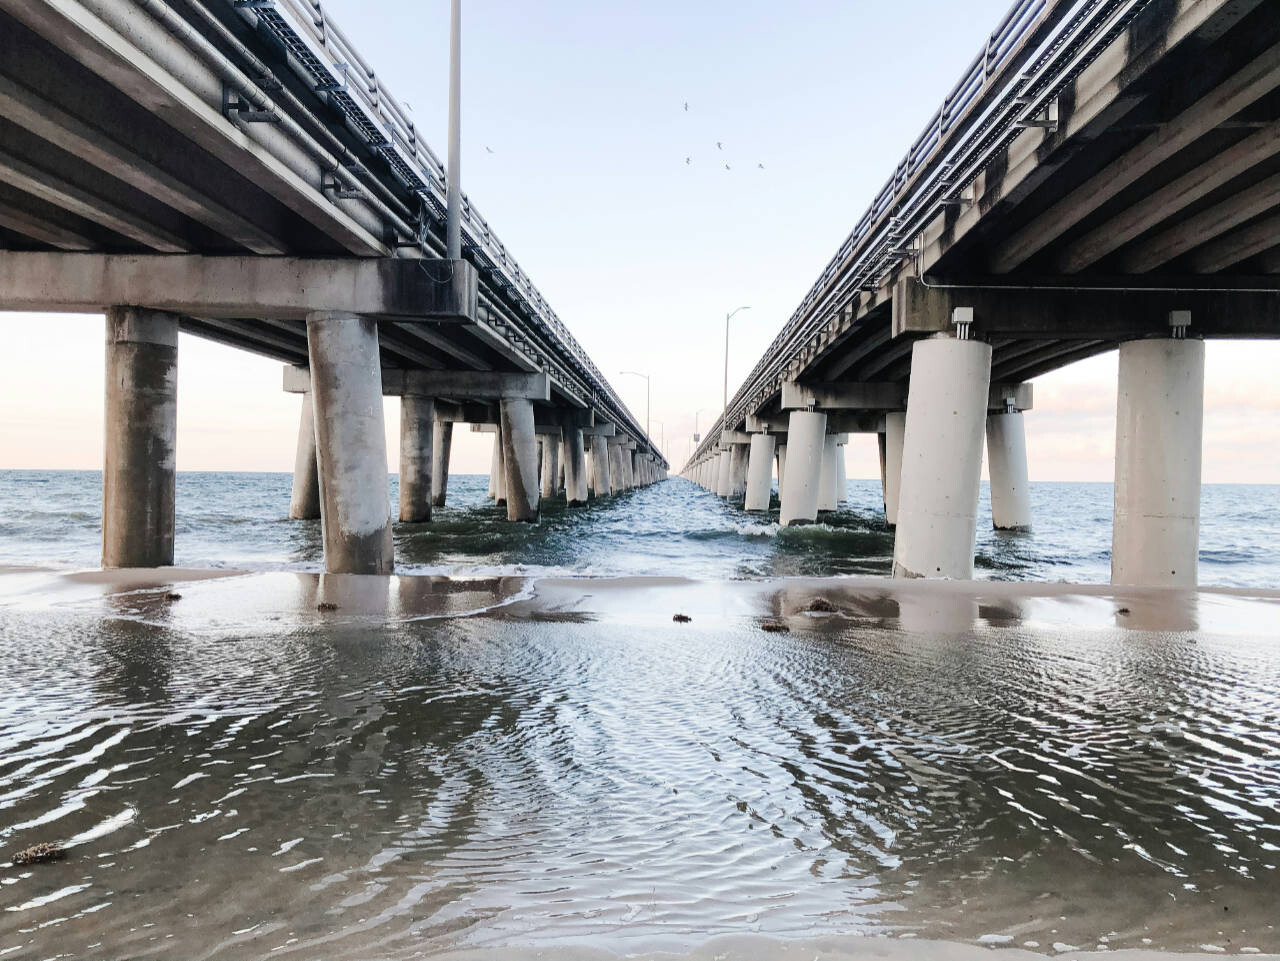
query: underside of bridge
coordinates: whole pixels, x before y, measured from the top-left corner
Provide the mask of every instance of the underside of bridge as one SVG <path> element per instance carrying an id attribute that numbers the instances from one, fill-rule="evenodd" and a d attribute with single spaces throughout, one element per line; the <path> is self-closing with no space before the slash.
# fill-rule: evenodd
<path id="1" fill-rule="evenodd" d="M 737 493 L 731 457 L 761 431 L 774 435 L 783 522 L 811 522 L 825 506 L 822 491 L 838 465 L 820 439 L 860 431 L 879 432 L 887 519 L 898 521 L 897 570 L 916 576 L 971 576 L 973 531 L 984 433 L 988 447 L 995 526 L 1014 530 L 1030 526 L 1022 413 L 1032 405 L 1029 380 L 1080 359 L 1120 349 L 1120 391 L 1113 577 L 1125 582 L 1194 584 L 1204 338 L 1280 338 L 1280 18 L 1267 0 L 1099 0 L 1090 4 L 1017 2 L 756 367 L 692 459 L 685 472 L 725 496 Z"/>

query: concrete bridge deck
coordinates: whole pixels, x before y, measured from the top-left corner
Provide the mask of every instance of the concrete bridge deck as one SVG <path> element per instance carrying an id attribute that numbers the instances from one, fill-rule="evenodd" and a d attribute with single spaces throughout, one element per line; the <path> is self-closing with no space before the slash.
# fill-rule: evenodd
<path id="1" fill-rule="evenodd" d="M 464 196 L 462 260 L 445 259 L 446 170 L 401 106 L 315 0 L 0 0 L 0 310 L 108 312 L 109 377 L 105 562 L 164 563 L 172 558 L 173 385 L 177 330 L 315 370 L 317 415 L 308 379 L 298 450 L 320 465 L 295 493 L 295 511 L 306 517 L 327 503 L 326 550 L 331 569 L 380 569 L 390 564 L 384 505 L 364 502 L 374 478 L 385 473 L 385 452 L 352 444 L 350 434 L 376 425 L 342 416 L 388 390 L 405 396 L 401 474 L 426 472 L 425 491 L 411 482 L 401 518 L 423 521 L 444 495 L 441 467 L 454 421 L 501 425 L 515 493 L 507 502 L 513 521 L 537 518 L 537 460 L 617 464 L 593 485 L 570 475 L 568 499 L 657 479 L 667 468 L 659 451 L 485 220 Z M 563 431 L 556 446 L 543 428 Z M 567 485 L 556 476 L 547 493 Z M 359 548 L 371 536 L 379 548 Z"/>
<path id="2" fill-rule="evenodd" d="M 813 521 L 838 488 L 832 457 L 849 430 L 880 433 L 888 520 L 898 523 L 897 569 L 905 574 L 971 577 L 974 516 L 984 431 L 988 445 L 997 527 L 1029 527 L 1022 412 L 1031 406 L 1030 379 L 1080 359 L 1118 348 L 1122 354 L 1114 577 L 1145 583 L 1195 583 L 1204 337 L 1280 337 L 1280 18 L 1265 0 L 1022 0 L 1012 8 L 686 464 L 685 475 L 762 510 L 776 457 L 784 523 Z"/>

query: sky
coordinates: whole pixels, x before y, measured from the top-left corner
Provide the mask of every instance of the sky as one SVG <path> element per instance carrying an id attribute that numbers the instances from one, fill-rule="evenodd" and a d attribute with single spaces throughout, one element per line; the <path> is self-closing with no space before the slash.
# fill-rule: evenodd
<path id="1" fill-rule="evenodd" d="M 622 370 L 651 374 L 651 429 L 677 468 L 689 451 L 692 432 L 713 422 L 722 405 L 726 312 L 748 304 L 732 321 L 728 360 L 731 395 L 789 316 L 1003 14 L 1010 0 L 923 0 L 901 5 L 858 0 L 598 2 L 463 0 L 463 188 L 643 424 L 646 414 L 645 381 Z M 99 468 L 102 457 L 104 324 L 100 316 L 0 315 L 0 468 Z M 291 470 L 300 400 L 280 390 L 280 364 L 183 335 L 180 345 L 178 465 L 181 470 Z M 1280 482 L 1280 387 L 1275 380 L 1280 344 L 1212 342 L 1207 347 L 1204 478 L 1208 482 Z M 445 149 L 448 0 L 325 0 L 324 7 L 413 116 L 440 156 Z M 1116 358 L 1114 352 L 1036 379 L 1036 406 L 1025 419 L 1032 480 L 1110 480 L 1113 474 Z M 460 474 L 488 471 L 489 437 L 456 433 L 452 469 Z M 854 436 L 847 456 L 852 477 L 878 477 L 875 436 Z M 398 401 L 387 402 L 388 459 L 396 465 Z"/>

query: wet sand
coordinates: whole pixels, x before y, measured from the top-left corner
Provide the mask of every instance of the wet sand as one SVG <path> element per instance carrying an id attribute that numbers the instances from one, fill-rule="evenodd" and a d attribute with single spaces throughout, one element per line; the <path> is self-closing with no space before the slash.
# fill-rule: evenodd
<path id="1" fill-rule="evenodd" d="M 291 637 L 297 658 L 309 649 L 295 638 L 342 634 L 341 656 L 355 663 L 362 628 L 411 627 L 420 622 L 493 621 L 448 649 L 454 663 L 469 658 L 481 635 L 491 640 L 495 665 L 501 664 L 521 633 L 556 631 L 557 623 L 618 650 L 620 638 L 687 632 L 689 637 L 753 636 L 765 624 L 785 626 L 794 638 L 925 635 L 936 637 L 1011 627 L 1047 646 L 1085 632 L 1137 632 L 1175 637 L 1178 644 L 1220 644 L 1223 637 L 1275 638 L 1280 632 L 1280 590 L 1148 590 L 1059 584 L 895 581 L 872 578 L 829 578 L 707 582 L 658 577 L 603 579 L 496 577 L 372 577 L 170 569 L 61 572 L 28 568 L 0 568 L 0 608 L 26 620 L 25 613 L 56 610 L 83 624 L 116 620 L 192 637 Z M 1232 901 L 1231 923 L 1248 927 L 1251 936 L 1232 942 L 1216 901 L 1159 921 L 1162 892 L 1148 889 L 1146 901 L 1126 888 L 1123 873 L 1114 874 L 1114 891 L 1081 881 L 1075 892 L 1084 896 L 1035 894 L 1051 887 L 1070 891 L 1075 879 L 1049 877 L 1033 872 L 989 888 L 985 899 L 939 899 L 933 923 L 916 938 L 869 931 L 870 936 L 766 937 L 744 922 L 743 934 L 706 939 L 693 924 L 670 925 L 680 943 L 660 952 L 642 936 L 625 940 L 626 948 L 574 936 L 571 922 L 565 943 L 557 943 L 543 930 L 532 944 L 516 933 L 491 932 L 481 943 L 499 946 L 428 952 L 457 961 L 680 959 L 695 961 L 789 961 L 915 958 L 942 961 L 987 957 L 993 948 L 1010 957 L 1081 957 L 1107 949 L 1109 943 L 1139 944 L 1150 921 L 1158 942 L 1193 947 L 1200 940 L 1190 932 L 1217 932 L 1208 947 L 1268 958 L 1248 950 L 1256 943 L 1273 949 L 1280 912 L 1269 918 L 1265 899 Z M 1071 914 L 1078 926 L 1102 910 L 1119 932 L 1058 943 L 1029 925 L 1025 902 L 1036 899 L 1039 930 L 1048 930 L 1044 919 Z M 359 932 L 344 933 L 342 949 L 329 955 L 322 939 L 290 946 L 289 957 L 383 957 L 379 931 L 373 928 L 362 945 Z M 150 703 L 136 691 L 163 684 L 151 675 L 151 665 L 129 661 L 128 697 Z M 201 866 L 213 897 L 245 862 L 209 862 Z M 258 941 L 206 946 L 217 957 L 264 957 L 269 952 Z M 1177 954 L 1128 949 L 1107 952 L 1118 958 L 1217 957 L 1221 950 Z M 360 875 L 362 849 L 344 865 L 328 851 L 334 877 Z M 404 751 L 411 753 L 438 728 L 424 722 L 420 732 L 405 732 Z M 548 678 L 589 663 L 575 647 L 560 666 L 548 667 Z M 369 707 L 388 711 L 394 690 L 369 696 Z M 429 822 L 439 807 L 416 808 L 403 801 L 415 821 Z M 203 836 L 187 849 L 187 857 L 206 858 Z M 753 695 L 740 692 L 722 699 L 743 706 Z M 840 802 L 834 795 L 814 803 L 820 812 Z M 964 941 L 930 940 L 951 929 Z M 79 921 L 90 930 L 108 912 Z M 683 765 L 686 779 L 696 775 L 698 761 Z M 634 709 L 634 701 L 613 701 L 612 709 Z M 287 767 L 280 785 L 302 776 Z M 538 643 L 534 651 L 540 658 L 555 647 Z M 870 650 L 853 647 L 848 656 L 861 658 Z M 211 797 L 224 790 L 209 778 Z M 229 914 L 224 927 L 234 928 L 238 914 Z M 282 939 L 291 922 L 278 918 Z M 656 794 L 648 788 L 641 795 L 647 805 Z M 676 613 L 691 618 L 687 623 L 673 623 Z M 483 900 L 483 886 L 467 897 Z M 316 737 L 317 751 L 332 739 Z M 680 800 L 693 792 L 681 783 Z M 345 697 L 334 694 L 332 704 L 345 704 Z M 347 708 L 334 708 L 333 715 L 345 717 Z M 935 747 L 914 734 L 928 752 Z M 612 633 L 596 635 L 596 623 Z"/>

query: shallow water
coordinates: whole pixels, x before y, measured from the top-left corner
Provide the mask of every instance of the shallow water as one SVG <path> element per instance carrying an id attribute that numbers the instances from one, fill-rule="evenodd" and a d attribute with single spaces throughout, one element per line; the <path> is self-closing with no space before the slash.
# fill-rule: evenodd
<path id="1" fill-rule="evenodd" d="M 682 480 L 627 493 L 586 509 L 567 509 L 560 498 L 545 504 L 539 526 L 513 525 L 486 499 L 487 477 L 451 476 L 449 505 L 429 525 L 397 525 L 396 556 L 399 570 L 415 573 L 454 574 L 529 572 L 599 575 L 676 575 L 711 579 L 798 575 L 889 574 L 894 539 L 884 522 L 878 481 L 850 481 L 843 507 L 809 528 L 778 528 L 776 507 L 769 517 L 744 512 Z M 178 475 L 177 563 L 181 566 L 319 571 L 322 559 L 319 522 L 288 521 L 290 474 L 182 473 Z M 979 510 L 976 574 L 982 578 L 1104 584 L 1109 577 L 1112 506 L 1110 484 L 1032 483 L 1035 530 L 1027 535 L 993 532 L 985 484 Z M 90 567 L 99 563 L 101 479 L 98 472 L 0 471 L 0 563 Z M 1206 585 L 1269 587 L 1280 584 L 1280 486 L 1207 485 L 1203 492 L 1200 579 Z M 393 478 L 391 504 L 397 500 Z"/>
<path id="2" fill-rule="evenodd" d="M 577 605 L 518 604 L 481 617 L 411 620 L 408 609 L 434 609 L 423 579 L 367 579 L 335 582 L 341 610 L 330 619 L 315 613 L 316 578 L 279 601 L 276 615 L 236 607 L 253 589 L 244 579 L 181 585 L 182 600 L 165 601 L 162 590 L 0 605 L 0 686 L 21 696 L 0 698 L 0 858 L 41 839 L 71 843 L 68 861 L 35 869 L 0 868 L 0 957 L 404 958 L 457 946 L 593 944 L 621 951 L 686 948 L 718 933 L 756 933 L 795 938 L 852 931 L 1038 946 L 1280 949 L 1276 908 L 1280 895 L 1280 652 L 1273 633 L 1146 632 L 1055 624 L 988 613 L 960 631 L 905 629 L 897 604 L 876 602 L 828 619 L 791 614 L 792 634 L 762 633 L 759 614 L 796 609 L 768 595 L 750 612 L 719 598 L 723 588 L 690 586 L 690 599 L 711 595 L 687 626 L 645 603 L 596 600 L 588 583 Z M 506 581 L 440 584 L 457 611 L 491 607 L 520 592 Z M 359 613 L 359 595 L 381 596 L 384 614 Z"/>

